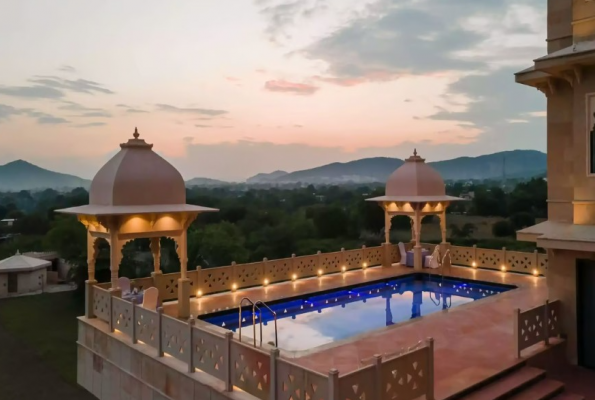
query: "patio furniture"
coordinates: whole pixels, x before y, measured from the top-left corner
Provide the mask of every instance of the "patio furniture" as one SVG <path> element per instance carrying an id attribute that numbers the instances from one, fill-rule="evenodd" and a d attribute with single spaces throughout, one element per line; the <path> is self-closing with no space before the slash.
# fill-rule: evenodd
<path id="1" fill-rule="evenodd" d="M 147 288 L 144 292 L 143 297 L 142 307 L 148 309 L 152 310 L 156 310 L 158 305 L 159 299 L 159 293 L 158 289 L 154 287 L 149 287 L 151 288 Z"/>
<path id="2" fill-rule="evenodd" d="M 141 291 L 135 292 L 134 290 L 130 292 L 125 294 L 122 294 L 122 299 L 129 301 L 130 301 L 134 300 L 135 304 L 142 304 L 144 300 L 144 293 L 145 292 Z"/>
<path id="3" fill-rule="evenodd" d="M 409 267 L 413 267 L 414 265 L 414 252 L 415 251 L 411 250 L 406 252 L 406 261 L 405 265 Z M 426 265 L 424 261 L 426 257 L 430 256 L 430 252 L 426 249 L 422 249 L 422 265 Z"/>
<path id="4" fill-rule="evenodd" d="M 118 278 L 118 286 L 121 290 L 122 296 L 123 298 L 125 294 L 131 293 L 131 282 L 129 278 L 125 277 L 122 277 Z"/>
<path id="5" fill-rule="evenodd" d="M 407 252 L 404 244 L 402 243 L 404 242 L 399 242 L 398 245 L 399 250 L 401 258 L 399 262 L 399 264 L 404 265 L 406 265 L 407 257 Z"/>

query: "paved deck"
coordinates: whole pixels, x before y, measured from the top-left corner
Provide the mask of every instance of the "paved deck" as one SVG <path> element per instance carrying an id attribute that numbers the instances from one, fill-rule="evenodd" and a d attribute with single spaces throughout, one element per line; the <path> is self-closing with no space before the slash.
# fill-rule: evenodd
<path id="1" fill-rule="evenodd" d="M 375 354 L 392 353 L 397 350 L 411 346 L 428 337 L 433 337 L 435 341 L 435 364 L 436 398 L 443 399 L 487 378 L 517 363 L 513 349 L 513 312 L 515 308 L 527 309 L 543 303 L 548 296 L 545 278 L 494 271 L 478 270 L 465 267 L 451 267 L 450 276 L 483 281 L 516 285 L 517 289 L 426 316 L 418 319 L 371 332 L 364 336 L 346 342 L 336 343 L 292 361 L 325 374 L 332 368 L 337 368 L 343 374 L 360 368 L 360 360 L 368 358 Z M 192 300 L 191 307 L 193 316 L 236 307 L 243 296 L 258 300 L 269 301 L 350 285 L 413 273 L 411 268 L 394 266 L 390 268 L 374 268 L 304 280 L 222 294 Z M 174 316 L 176 311 L 175 303 L 167 303 L 163 309 L 167 313 Z"/>

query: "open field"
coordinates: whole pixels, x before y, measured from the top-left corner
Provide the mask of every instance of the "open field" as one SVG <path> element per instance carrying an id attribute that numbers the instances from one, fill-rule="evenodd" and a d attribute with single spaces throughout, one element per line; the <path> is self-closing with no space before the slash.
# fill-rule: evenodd
<path id="1" fill-rule="evenodd" d="M 449 214 L 447 217 L 447 236 L 450 236 L 451 231 L 450 226 L 455 225 L 461 228 L 464 224 L 469 223 L 473 224 L 476 228 L 475 232 L 471 235 L 470 239 L 483 240 L 488 240 L 495 239 L 492 233 L 492 225 L 496 222 L 506 219 L 499 217 L 484 217 L 478 216 L 456 215 Z M 422 224 L 421 238 L 422 242 L 435 242 L 441 240 L 441 235 L 439 221 L 435 216 L 434 222 Z M 399 230 L 392 232 L 391 237 L 393 242 L 398 241 L 409 241 L 411 238 L 410 230 Z M 542 222 L 544 220 L 537 220 L 536 223 Z"/>
<path id="2" fill-rule="evenodd" d="M 79 400 L 93 399 L 92 395 L 76 384 L 77 352 L 76 346 L 77 334 L 77 317 L 85 312 L 82 299 L 74 299 L 72 291 L 52 294 L 45 294 L 0 300 L 0 338 L 2 345 L 0 349 L 0 399 L 16 399 Z"/>

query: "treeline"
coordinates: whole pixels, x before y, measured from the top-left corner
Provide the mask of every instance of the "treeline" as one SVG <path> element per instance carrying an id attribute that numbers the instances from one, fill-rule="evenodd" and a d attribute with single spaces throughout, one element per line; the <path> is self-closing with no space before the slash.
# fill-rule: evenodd
<path id="1" fill-rule="evenodd" d="M 381 207 L 364 199 L 384 194 L 384 187 L 343 187 L 335 186 L 288 189 L 247 189 L 230 186 L 223 188 L 193 188 L 187 190 L 187 202 L 220 209 L 218 213 L 202 213 L 189 229 L 188 244 L 189 267 L 194 268 L 197 264 L 206 267 L 261 260 L 264 256 L 271 259 L 287 257 L 292 254 L 312 254 L 319 250 L 324 252 L 364 245 L 373 246 L 383 242 L 384 216 Z M 88 193 L 83 189 L 76 189 L 68 193 L 60 193 L 50 189 L 38 192 L 0 193 L 0 219 L 9 218 L 17 219 L 12 227 L 0 226 L 0 236 L 5 238 L 0 244 L 0 260 L 19 251 L 55 250 L 75 265 L 86 265 L 86 243 L 84 227 L 74 217 L 55 214 L 55 209 L 88 204 Z M 546 183 L 541 178 L 517 185 L 511 192 L 484 185 L 465 186 L 459 183 L 447 186 L 447 193 L 457 196 L 467 193 L 474 193 L 474 199 L 454 205 L 448 211 L 470 215 L 506 217 L 515 222 L 523 214 L 525 222 L 546 216 Z M 137 240 L 126 245 L 121 269 L 128 276 L 146 276 L 153 268 L 147 240 Z M 162 265 L 165 272 L 179 270 L 179 263 L 172 240 L 162 239 Z M 109 262 L 108 245 L 102 244 L 98 261 L 99 279 L 107 279 Z M 458 226 L 448 230 L 453 241 L 472 241 L 473 229 Z M 398 217 L 393 220 L 392 230 L 402 233 L 411 229 L 408 217 Z M 423 223 L 437 223 L 429 217 Z"/>

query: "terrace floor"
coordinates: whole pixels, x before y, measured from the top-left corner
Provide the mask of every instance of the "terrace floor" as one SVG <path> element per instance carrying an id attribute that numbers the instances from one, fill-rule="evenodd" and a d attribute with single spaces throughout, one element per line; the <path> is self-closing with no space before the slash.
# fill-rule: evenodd
<path id="1" fill-rule="evenodd" d="M 541 304 L 547 299 L 547 288 L 545 278 L 452 266 L 447 275 L 474 280 L 515 285 L 517 289 L 389 327 L 370 332 L 365 335 L 318 348 L 307 354 L 294 358 L 293 362 L 326 374 L 333 367 L 343 375 L 359 368 L 362 360 L 377 354 L 391 353 L 413 345 L 429 337 L 434 338 L 435 387 L 437 399 L 444 399 L 456 393 L 518 363 L 514 356 L 513 343 L 513 309 L 518 308 L 524 310 Z M 214 295 L 191 300 L 191 314 L 196 316 L 216 311 L 236 308 L 243 297 L 269 302 L 274 300 L 409 274 L 414 270 L 396 265 L 390 268 L 372 268 L 302 280 Z M 164 304 L 164 312 L 172 316 L 176 316 L 177 306 L 173 302 Z M 435 271 L 424 269 L 428 274 Z"/>

